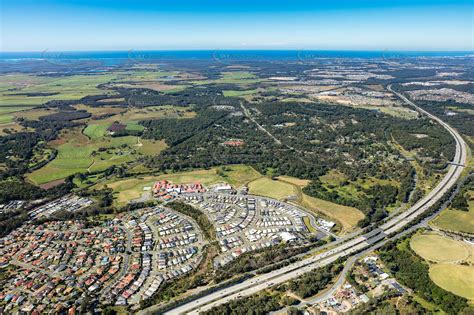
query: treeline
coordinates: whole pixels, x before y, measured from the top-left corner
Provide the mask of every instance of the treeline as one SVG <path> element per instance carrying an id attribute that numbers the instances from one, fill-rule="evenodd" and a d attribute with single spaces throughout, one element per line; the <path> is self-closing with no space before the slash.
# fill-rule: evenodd
<path id="1" fill-rule="evenodd" d="M 194 219 L 200 227 L 207 239 L 212 240 L 216 239 L 216 232 L 214 227 L 205 214 L 199 210 L 187 204 L 180 201 L 174 201 L 165 205 L 174 210 L 190 217 Z"/>
<path id="2" fill-rule="evenodd" d="M 11 179 L 0 181 L 0 203 L 6 203 L 12 200 L 30 200 L 47 198 L 49 199 L 53 199 L 63 195 L 70 191 L 74 187 L 70 179 L 66 179 L 64 183 L 51 188 L 46 190 L 31 184 L 25 181 L 20 178 L 11 178 Z"/>
<path id="3" fill-rule="evenodd" d="M 236 275 L 256 270 L 264 267 L 290 258 L 307 251 L 309 247 L 290 247 L 284 244 L 274 246 L 249 253 L 246 253 L 240 256 L 235 260 L 224 267 L 220 268 L 216 270 L 215 281 L 218 282 L 228 279 Z M 320 244 L 324 244 L 323 240 Z"/>
<path id="4" fill-rule="evenodd" d="M 72 182 L 68 178 L 64 183 L 47 190 L 40 188 L 22 180 L 21 178 L 11 178 L 11 179 L 0 181 L 0 204 L 8 202 L 12 200 L 29 200 L 42 199 L 46 200 L 55 199 L 69 192 L 73 186 Z M 28 211 L 30 206 L 28 204 L 27 208 L 18 210 L 0 215 L 0 237 L 2 237 L 23 224 L 28 218 Z"/>
<path id="5" fill-rule="evenodd" d="M 429 265 L 409 250 L 400 250 L 397 246 L 397 242 L 392 242 L 381 248 L 379 255 L 383 262 L 390 270 L 397 280 L 404 285 L 412 289 L 424 299 L 439 306 L 449 314 L 458 314 L 468 307 L 467 300 L 441 288 L 432 281 L 429 276 Z"/>
<path id="6" fill-rule="evenodd" d="M 70 121 L 87 118 L 91 117 L 91 115 L 89 112 L 81 110 L 78 110 L 74 111 L 61 111 L 57 113 L 51 114 L 46 116 L 40 117 L 40 120 L 53 121 Z"/>
<path id="7" fill-rule="evenodd" d="M 239 315 L 243 314 L 262 315 L 267 314 L 270 312 L 278 310 L 282 308 L 296 304 L 297 300 L 285 296 L 281 297 L 279 294 L 271 293 L 266 290 L 255 295 L 238 299 L 231 300 L 227 303 L 214 307 L 212 309 L 202 312 L 203 315 L 220 315 L 224 314 L 229 315 Z"/>
<path id="8" fill-rule="evenodd" d="M 304 274 L 296 279 L 292 280 L 288 283 L 288 289 L 300 297 L 305 298 L 313 296 L 322 290 L 326 288 L 329 283 L 341 272 L 343 268 L 342 264 L 336 262 L 332 264 L 319 268 Z"/>
<path id="9" fill-rule="evenodd" d="M 463 184 L 459 191 L 453 198 L 451 205 L 452 208 L 457 209 L 463 211 L 469 211 L 469 202 L 471 199 L 470 195 L 470 191 L 474 191 L 474 175 L 472 175 L 466 179 Z"/>

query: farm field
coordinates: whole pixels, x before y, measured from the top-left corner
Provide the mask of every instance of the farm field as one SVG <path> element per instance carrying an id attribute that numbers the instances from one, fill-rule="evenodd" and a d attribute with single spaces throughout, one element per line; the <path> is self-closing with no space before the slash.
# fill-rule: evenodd
<path id="1" fill-rule="evenodd" d="M 165 93 L 173 93 L 182 91 L 191 86 L 189 85 L 164 84 L 161 79 L 161 83 L 160 81 L 149 81 L 151 82 L 146 81 L 129 83 L 124 83 L 114 84 L 115 87 L 134 88 L 144 88 L 162 92 Z"/>
<path id="2" fill-rule="evenodd" d="M 116 74 L 109 74 L 101 73 L 92 75 L 77 75 L 60 77 L 36 76 L 27 74 L 5 75 L 0 78 L 0 91 L 1 97 L 0 106 L 7 105 L 26 105 L 35 106 L 43 104 L 50 100 L 75 100 L 90 95 L 104 94 L 104 90 L 97 88 L 98 85 L 112 81 L 118 78 Z M 25 93 L 39 93 L 40 91 L 40 95 L 33 96 L 34 94 L 29 95 Z"/>
<path id="3" fill-rule="evenodd" d="M 231 72 L 222 72 L 220 78 L 213 80 L 203 79 L 205 80 L 192 81 L 191 83 L 196 85 L 213 84 L 235 84 L 244 86 L 256 83 L 263 81 L 257 77 L 252 73 L 247 71 L 233 71 Z"/>
<path id="4" fill-rule="evenodd" d="M 242 90 L 244 91 L 236 90 L 225 90 L 223 91 L 223 95 L 226 97 L 236 97 L 250 95 L 255 94 L 259 91 L 256 89 L 252 89 L 254 90 Z"/>

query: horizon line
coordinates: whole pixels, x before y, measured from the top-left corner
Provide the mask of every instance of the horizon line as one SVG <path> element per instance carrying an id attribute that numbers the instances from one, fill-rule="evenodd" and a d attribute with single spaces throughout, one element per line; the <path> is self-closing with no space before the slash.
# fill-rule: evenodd
<path id="1" fill-rule="evenodd" d="M 0 50 L 0 54 L 7 53 L 35 53 L 58 52 L 122 52 L 145 51 L 163 52 L 184 51 L 203 51 L 207 52 L 230 51 L 302 51 L 325 51 L 329 52 L 333 51 L 362 52 L 385 52 L 383 51 L 392 52 L 448 52 L 452 53 L 457 52 L 467 53 L 474 52 L 474 50 L 444 49 L 347 49 L 344 48 L 340 49 L 325 49 L 309 48 L 297 49 L 257 48 L 233 48 L 211 49 L 206 48 L 200 49 L 191 48 L 169 49 L 135 49 L 102 49 L 68 50 L 52 50 L 48 49 L 38 50 L 10 50 L 4 51 Z"/>

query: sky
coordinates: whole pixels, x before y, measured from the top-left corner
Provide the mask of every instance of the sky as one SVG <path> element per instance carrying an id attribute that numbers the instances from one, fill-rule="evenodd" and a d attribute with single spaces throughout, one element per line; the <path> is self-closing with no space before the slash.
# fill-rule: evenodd
<path id="1" fill-rule="evenodd" d="M 0 14 L 0 51 L 45 51 L 136 50 L 164 50 L 267 49 L 284 50 L 288 49 L 343 50 L 427 50 L 474 51 L 474 6 L 472 1 L 422 0 L 360 0 L 356 1 L 320 0 L 263 1 L 255 0 L 172 0 L 168 1 L 154 0 L 71 0 L 67 1 L 51 0 L 1 0 Z"/>

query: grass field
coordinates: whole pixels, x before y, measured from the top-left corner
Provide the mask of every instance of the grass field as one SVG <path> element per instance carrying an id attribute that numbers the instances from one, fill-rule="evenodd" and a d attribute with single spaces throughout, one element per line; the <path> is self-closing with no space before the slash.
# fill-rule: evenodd
<path id="1" fill-rule="evenodd" d="M 0 115 L 0 125 L 10 123 L 13 121 L 14 117 L 15 116 L 8 114 L 4 114 L 6 115 Z"/>
<path id="2" fill-rule="evenodd" d="M 41 117 L 46 116 L 57 113 L 58 111 L 57 109 L 47 108 L 48 109 L 42 108 L 35 108 L 33 109 L 26 110 L 24 111 L 16 112 L 14 115 L 19 118 L 23 118 L 29 120 L 37 120 Z"/>
<path id="3" fill-rule="evenodd" d="M 84 132 L 92 139 L 90 139 L 76 130 L 65 135 L 60 139 L 51 143 L 58 151 L 56 158 L 45 166 L 31 173 L 27 176 L 30 181 L 36 184 L 42 184 L 64 178 L 75 173 L 89 171 L 93 172 L 97 171 L 101 171 L 113 165 L 117 165 L 134 160 L 139 154 L 152 155 L 157 154 L 167 147 L 163 141 L 151 141 L 145 140 L 141 141 L 136 137 L 132 136 L 120 137 L 105 137 L 101 135 L 104 130 L 102 125 L 85 128 Z M 103 148 L 106 150 L 99 152 L 99 148 Z"/>
<path id="4" fill-rule="evenodd" d="M 430 266 L 430 278 L 439 286 L 453 293 L 468 299 L 474 300 L 474 271 L 474 267 L 472 264 L 474 261 L 474 246 L 462 241 L 454 240 L 450 238 L 433 233 L 426 233 L 413 236 L 410 242 L 410 247 L 420 256 L 429 262 Z M 461 263 L 466 263 L 469 265 L 459 264 Z"/>
<path id="5" fill-rule="evenodd" d="M 242 91 L 236 90 L 225 90 L 223 91 L 223 95 L 226 97 L 236 97 L 250 95 L 257 93 L 259 91 L 256 89 L 252 89 L 254 90 L 246 90 Z"/>
<path id="6" fill-rule="evenodd" d="M 291 196 L 298 196 L 298 190 L 294 185 L 280 181 L 271 179 L 266 177 L 261 178 L 249 183 L 249 193 L 252 194 L 270 197 L 272 198 L 281 200 Z"/>
<path id="7" fill-rule="evenodd" d="M 74 75 L 61 77 L 39 76 L 24 73 L 16 74 L 8 74 L 0 76 L 0 119 L 4 114 L 20 111 L 40 105 L 52 100 L 77 100 L 89 95 L 109 94 L 113 94 L 114 90 L 106 90 L 98 88 L 99 85 L 105 83 L 138 82 L 146 81 L 150 84 L 156 84 L 160 81 L 167 80 L 169 76 L 183 77 L 187 75 L 176 72 L 152 71 L 138 70 L 126 71 L 107 72 L 84 75 Z M 165 92 L 170 92 L 181 90 L 181 85 Z M 33 95 L 39 92 L 43 94 Z M 51 95 L 44 94 L 45 93 L 50 93 Z"/>
<path id="8" fill-rule="evenodd" d="M 216 84 L 229 84 L 244 85 L 248 85 L 256 83 L 263 81 L 254 75 L 254 74 L 247 71 L 233 71 L 231 72 L 222 72 L 221 77 L 215 80 L 204 80 L 192 81 L 192 83 L 196 85 L 211 84 L 215 83 Z"/>
<path id="9" fill-rule="evenodd" d="M 106 132 L 107 128 L 109 128 L 111 124 L 105 123 L 103 124 L 89 124 L 83 131 L 83 133 L 91 139 L 98 139 L 104 136 Z"/>
<path id="10" fill-rule="evenodd" d="M 225 166 L 224 170 L 220 169 L 220 174 L 224 177 L 225 181 L 232 185 L 234 187 L 238 188 L 249 183 L 250 182 L 262 177 L 262 175 L 253 168 L 249 166 L 245 165 L 234 165 L 232 166 Z"/>
<path id="11" fill-rule="evenodd" d="M 308 229 L 310 233 L 316 233 L 317 231 L 317 229 L 312 225 L 309 217 L 307 216 L 306 215 L 303 219 L 305 225 Z"/>
<path id="12" fill-rule="evenodd" d="M 340 223 L 344 232 L 350 230 L 356 226 L 358 221 L 364 218 L 365 216 L 361 211 L 355 208 L 336 204 L 331 202 L 316 198 L 308 196 L 304 193 L 300 202 L 302 206 L 316 212 L 319 212 L 332 219 Z"/>
<path id="13" fill-rule="evenodd" d="M 470 192 L 470 200 L 468 201 L 469 207 L 469 211 L 464 211 L 449 209 L 443 211 L 432 223 L 437 226 L 443 229 L 454 231 L 457 231 L 474 234 L 474 190 Z"/>
<path id="14" fill-rule="evenodd" d="M 446 237 L 441 236 L 437 234 L 421 234 L 413 237 L 410 242 L 410 247 L 420 256 L 427 260 L 435 262 L 452 262 L 466 260 L 470 254 L 469 249 L 462 242 L 456 241 Z"/>
<path id="15" fill-rule="evenodd" d="M 99 73 L 92 75 L 78 75 L 59 77 L 37 76 L 26 74 L 19 74 L 11 76 L 0 76 L 0 92 L 1 96 L 0 106 L 5 105 L 40 105 L 50 100 L 74 100 L 79 99 L 88 95 L 96 95 L 105 93 L 96 87 L 100 84 L 106 83 L 117 78 L 116 74 Z M 16 94 L 23 93 L 38 93 L 36 92 L 47 93 L 58 93 L 53 95 L 26 96 Z M 15 87 L 15 91 L 8 91 L 4 89 L 13 84 Z"/>
<path id="16" fill-rule="evenodd" d="M 277 179 L 297 186 L 301 188 L 302 188 L 308 185 L 310 182 L 309 180 L 294 178 L 296 177 L 284 176 L 279 176 Z"/>
<path id="17" fill-rule="evenodd" d="M 143 131 L 145 128 L 141 125 L 140 125 L 138 121 L 128 121 L 126 125 L 126 130 L 131 131 Z"/>
<path id="18" fill-rule="evenodd" d="M 82 104 L 72 106 L 78 110 L 84 110 L 88 112 L 94 116 L 99 116 L 113 114 L 118 114 L 126 112 L 127 109 L 122 107 L 108 106 L 93 107 Z"/>
<path id="19" fill-rule="evenodd" d="M 436 284 L 442 288 L 455 294 L 466 298 L 474 301 L 474 266 L 470 266 L 447 264 L 438 264 L 430 267 L 430 272 L 429 270 L 430 277 Z"/>

